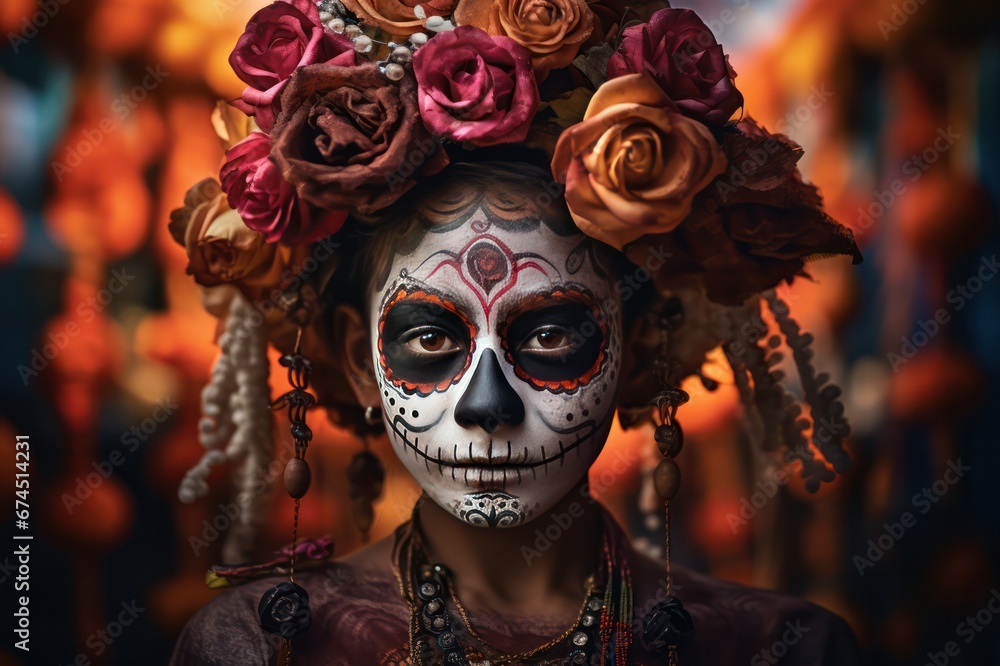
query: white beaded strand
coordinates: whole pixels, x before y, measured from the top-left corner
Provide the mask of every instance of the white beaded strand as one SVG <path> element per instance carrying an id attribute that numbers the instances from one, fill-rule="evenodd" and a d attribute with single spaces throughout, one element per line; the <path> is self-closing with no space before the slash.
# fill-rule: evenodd
<path id="1" fill-rule="evenodd" d="M 226 517 L 230 522 L 221 553 L 224 564 L 247 561 L 252 554 L 254 542 L 268 499 L 266 491 L 271 481 L 268 469 L 273 453 L 273 418 L 270 406 L 269 367 L 266 336 L 259 312 L 239 294 L 233 298 L 219 343 L 221 352 L 213 368 L 212 378 L 202 393 L 203 416 L 199 423 L 199 440 L 207 450 L 198 463 L 187 472 L 178 489 L 179 500 L 189 504 L 209 493 L 207 479 L 212 467 L 228 462 L 239 463 L 234 475 L 238 515 Z"/>

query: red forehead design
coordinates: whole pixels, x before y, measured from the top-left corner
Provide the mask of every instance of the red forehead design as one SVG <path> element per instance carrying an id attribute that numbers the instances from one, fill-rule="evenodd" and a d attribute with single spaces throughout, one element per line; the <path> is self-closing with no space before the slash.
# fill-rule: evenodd
<path id="1" fill-rule="evenodd" d="M 488 321 L 492 307 L 500 297 L 515 285 L 519 274 L 525 269 L 535 269 L 548 276 L 550 271 L 541 263 L 552 265 L 535 253 L 513 253 L 509 247 L 493 235 L 482 234 L 473 238 L 457 253 L 443 252 L 447 257 L 439 262 L 430 272 L 429 276 L 433 276 L 437 271 L 446 266 L 454 269 L 464 284 L 469 287 L 476 296 Z"/>

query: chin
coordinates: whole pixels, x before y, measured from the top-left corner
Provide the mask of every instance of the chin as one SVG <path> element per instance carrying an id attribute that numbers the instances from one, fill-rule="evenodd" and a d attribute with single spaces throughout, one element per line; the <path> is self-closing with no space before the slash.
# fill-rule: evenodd
<path id="1" fill-rule="evenodd" d="M 455 469 L 455 483 L 451 482 L 450 472 L 446 479 L 447 483 L 422 484 L 423 491 L 437 504 L 465 524 L 476 527 L 501 529 L 519 527 L 547 514 L 579 485 L 585 479 L 591 460 L 587 460 L 585 464 L 574 468 L 564 467 L 561 474 L 543 477 L 540 471 L 528 467 L 506 466 L 472 466 Z M 588 499 L 581 496 L 580 501 L 584 503 Z"/>

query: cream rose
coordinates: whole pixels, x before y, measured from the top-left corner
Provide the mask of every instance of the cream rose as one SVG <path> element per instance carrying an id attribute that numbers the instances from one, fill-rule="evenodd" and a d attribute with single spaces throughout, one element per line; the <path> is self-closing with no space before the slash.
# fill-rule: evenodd
<path id="1" fill-rule="evenodd" d="M 266 242 L 262 234 L 247 227 L 236 211 L 230 208 L 218 182 L 206 178 L 190 189 L 185 197 L 185 206 L 171 213 L 170 231 L 175 240 L 185 247 L 189 261 L 187 270 L 199 284 L 209 287 L 229 283 L 236 283 L 246 287 L 270 286 L 277 283 L 287 262 L 289 250 L 286 246 Z"/>

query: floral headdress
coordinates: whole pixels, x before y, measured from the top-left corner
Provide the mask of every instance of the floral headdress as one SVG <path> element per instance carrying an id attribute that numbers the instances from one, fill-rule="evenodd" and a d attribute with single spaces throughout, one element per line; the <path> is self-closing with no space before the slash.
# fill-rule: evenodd
<path id="1" fill-rule="evenodd" d="M 296 329 L 315 319 L 324 271 L 283 271 L 313 243 L 335 237 L 345 225 L 361 225 L 449 163 L 451 155 L 512 143 L 545 151 L 574 221 L 583 233 L 619 249 L 640 266 L 652 247 L 663 247 L 673 257 L 651 277 L 660 292 L 676 292 L 703 325 L 696 342 L 677 341 L 692 348 L 691 373 L 712 346 L 736 339 L 737 311 L 746 319 L 748 300 L 801 273 L 808 258 L 842 253 L 861 260 L 851 232 L 824 214 L 818 190 L 803 181 L 796 167 L 802 149 L 783 135 L 772 135 L 742 112 L 743 100 L 724 49 L 694 12 L 657 1 L 634 5 L 625 0 L 402 0 L 279 0 L 254 14 L 229 59 L 245 88 L 239 99 L 220 107 L 214 120 L 227 150 L 219 181 L 199 183 L 172 218 L 171 230 L 190 255 L 189 271 L 202 286 L 235 285 L 251 300 L 267 294 L 284 316 L 271 316 L 273 343 L 290 348 L 289 321 Z M 781 390 L 767 348 L 740 356 L 734 368 L 741 390 L 753 382 L 759 411 L 787 411 L 761 438 L 794 444 L 807 428 Z M 804 351 L 795 355 L 814 419 L 819 408 L 839 409 L 823 375 L 817 380 Z M 807 448 L 800 451 L 814 483 L 830 476 Z M 838 470 L 847 460 L 836 439 L 823 453 Z M 793 349 L 805 339 L 785 317 L 782 330 Z M 700 316 L 690 294 L 699 295 Z"/>
<path id="2" fill-rule="evenodd" d="M 279 0 L 255 13 L 229 59 L 246 88 L 220 120 L 229 147 L 219 178 L 229 206 L 256 235 L 243 242 L 259 247 L 262 242 L 288 248 L 335 235 L 353 213 L 358 219 L 394 203 L 421 180 L 445 168 L 450 151 L 518 143 L 548 151 L 554 178 L 565 185 L 565 201 L 581 232 L 631 254 L 652 240 L 677 248 L 679 258 L 666 269 L 671 278 L 697 276 L 713 301 L 735 304 L 801 272 L 804 259 L 817 254 L 858 254 L 851 233 L 824 214 L 818 190 L 802 181 L 795 166 L 802 150 L 784 136 L 770 134 L 748 117 L 737 118 L 744 103 L 726 54 L 697 14 L 656 1 L 632 7 L 618 0 L 434 0 L 422 5 L 400 0 Z M 240 280 L 223 260 L 193 272 L 204 285 Z M 215 200 L 216 217 L 223 217 L 225 203 Z M 239 121 L 236 108 L 251 119 Z"/>

